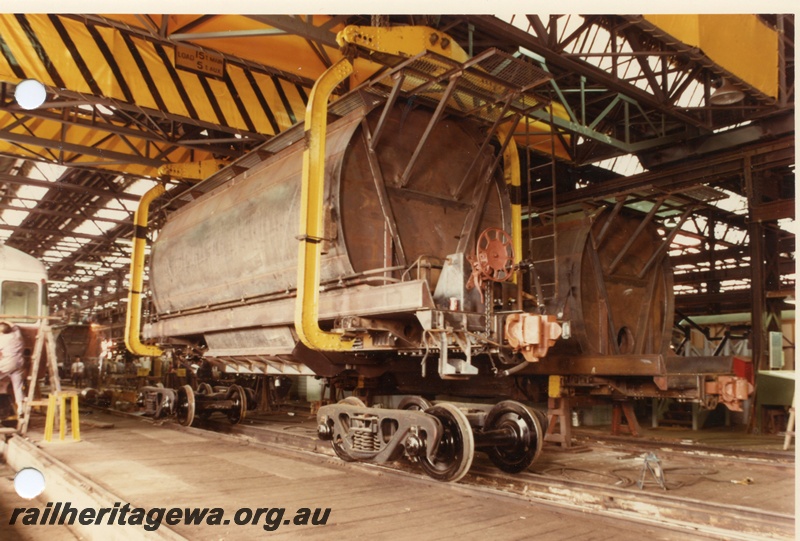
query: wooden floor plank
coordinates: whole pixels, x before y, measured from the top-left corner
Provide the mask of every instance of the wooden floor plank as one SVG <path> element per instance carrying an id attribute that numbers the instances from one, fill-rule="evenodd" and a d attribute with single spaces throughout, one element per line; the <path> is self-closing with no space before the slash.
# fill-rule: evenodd
<path id="1" fill-rule="evenodd" d="M 81 443 L 47 445 L 46 451 L 127 502 L 143 507 L 224 508 L 226 518 L 231 521 L 237 511 L 247 508 L 285 508 L 285 520 L 291 520 L 298 508 L 331 508 L 328 524 L 321 526 L 299 526 L 281 523 L 275 531 L 267 532 L 262 521 L 254 525 L 176 526 L 172 529 L 188 539 L 233 541 L 268 535 L 277 539 L 404 539 L 528 539 L 600 541 L 620 541 L 706 538 L 575 511 L 562 510 L 529 501 L 472 492 L 462 487 L 421 481 L 418 476 L 384 475 L 379 469 L 345 467 L 336 459 L 298 455 L 276 448 L 228 442 L 200 431 L 182 432 L 123 418 L 113 418 L 115 428 L 87 430 Z M 536 466 L 544 473 L 563 469 L 563 475 L 586 476 L 598 482 L 614 482 L 608 463 L 617 468 L 629 467 L 625 474 L 634 478 L 642 459 L 625 457 L 623 451 L 589 455 L 551 455 Z M 703 485 L 692 487 L 693 495 L 716 489 L 731 492 L 741 502 L 766 498 L 771 492 L 765 479 L 755 485 L 741 486 L 730 484 L 734 469 L 717 472 L 714 477 L 722 481 L 702 480 Z M 482 454 L 475 462 L 482 464 L 489 463 Z M 92 420 L 105 421 L 102 414 Z"/>

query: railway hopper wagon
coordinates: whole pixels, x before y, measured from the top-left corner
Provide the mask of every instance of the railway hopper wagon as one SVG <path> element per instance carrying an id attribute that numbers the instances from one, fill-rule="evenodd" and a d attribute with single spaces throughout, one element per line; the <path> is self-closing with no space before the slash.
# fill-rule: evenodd
<path id="1" fill-rule="evenodd" d="M 671 270 L 652 226 L 619 261 L 614 261 L 642 220 L 601 213 L 566 218 L 558 226 L 559 245 L 540 245 L 523 258 L 519 206 L 507 181 L 515 164 L 498 133 L 468 118 L 442 115 L 419 103 L 373 101 L 359 107 L 328 124 L 322 134 L 309 130 L 274 152 L 254 151 L 260 159 L 231 165 L 224 182 L 200 184 L 202 194 L 170 214 L 153 243 L 149 271 L 150 307 L 140 333 L 141 272 L 148 204 L 163 188 L 144 198 L 138 214 L 127 342 L 138 355 L 195 355 L 231 374 L 319 376 L 335 383 L 350 376 L 377 393 L 407 395 L 398 408 L 372 407 L 368 392 L 320 407 L 317 430 L 342 459 L 385 462 L 409 456 L 435 479 L 458 480 L 468 471 L 476 448 L 487 453 L 497 466 L 509 472 L 525 470 L 542 451 L 547 415 L 520 403 L 528 380 L 560 377 L 569 392 L 646 396 L 664 393 L 692 400 L 721 395 L 719 374 L 731 375 L 729 365 L 700 373 L 683 365 L 673 374 L 665 355 L 672 322 Z M 222 391 L 184 385 L 171 397 L 182 423 L 191 423 L 195 413 L 227 412 L 232 421 L 240 421 L 254 400 L 236 385 Z M 498 403 L 466 408 L 435 399 L 437 394 L 495 397 Z M 544 260 L 557 262 L 553 277 L 543 270 Z M 556 283 L 547 298 L 540 290 Z M 652 259 L 643 277 L 635 275 Z M 599 235 L 605 249 L 594 249 Z"/>

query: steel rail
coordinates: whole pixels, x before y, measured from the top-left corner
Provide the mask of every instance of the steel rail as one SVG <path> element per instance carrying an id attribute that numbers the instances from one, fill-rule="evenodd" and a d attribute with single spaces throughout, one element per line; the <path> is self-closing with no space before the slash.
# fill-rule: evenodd
<path id="1" fill-rule="evenodd" d="M 494 467 L 481 456 L 461 482 L 449 484 L 453 490 L 463 493 L 471 493 L 480 498 L 488 497 L 527 501 L 552 508 L 593 514 L 611 519 L 652 526 L 702 538 L 741 541 L 795 540 L 795 518 L 790 514 L 675 496 L 660 490 L 629 489 L 529 471 L 515 474 L 505 474 Z M 395 462 L 392 466 L 342 462 L 336 458 L 329 444 L 318 439 L 314 425 L 304 425 L 297 414 L 281 427 L 266 424 L 270 421 L 251 417 L 248 425 L 232 425 L 226 420 L 211 419 L 196 427 L 185 427 L 177 423 L 166 423 L 115 410 L 97 408 L 117 416 L 136 419 L 141 422 L 159 422 L 163 428 L 195 434 L 204 432 L 237 445 L 259 446 L 289 456 L 303 456 L 313 463 L 334 459 L 344 469 L 354 468 L 389 479 L 393 478 L 416 482 L 423 486 L 442 484 L 419 472 L 415 466 L 407 462 Z M 776 455 L 765 451 L 755 452 L 745 450 L 736 452 L 737 457 Z M 626 443 L 647 446 L 643 439 L 632 441 L 623 438 L 611 438 Z M 608 438 L 592 440 L 591 444 L 606 445 Z M 661 449 L 670 445 L 663 442 L 649 442 Z M 724 451 L 713 446 L 700 446 L 705 450 Z M 732 456 L 718 457 L 709 455 L 711 459 L 731 460 Z M 676 447 L 674 453 L 695 449 Z M 785 465 L 786 469 L 795 467 L 793 463 Z"/>
<path id="2" fill-rule="evenodd" d="M 485 495 L 500 495 L 564 509 L 578 510 L 603 516 L 709 536 L 713 538 L 746 541 L 794 539 L 795 519 L 793 515 L 737 505 L 690 499 L 656 490 L 631 489 L 528 471 L 516 474 L 506 474 L 496 469 L 488 461 L 481 458 L 476 460 L 468 474 L 454 486 L 459 490 Z M 317 439 L 314 430 L 281 433 L 262 424 L 232 425 L 227 421 L 211 419 L 203 427 L 240 442 L 242 437 L 259 444 L 276 445 L 299 452 L 334 456 L 328 444 Z M 368 469 L 377 469 L 381 475 L 414 476 L 424 483 L 440 483 L 426 477 L 412 464 L 400 462 L 389 466 L 349 463 L 345 466 Z M 728 461 L 735 458 L 730 450 L 724 457 L 713 456 L 712 452 L 724 453 L 724 449 L 708 446 L 701 446 L 707 458 Z M 772 455 L 773 461 L 775 453 L 757 452 L 737 451 L 736 456 L 744 460 L 750 455 L 760 458 Z M 631 446 L 670 448 L 663 442 L 646 442 L 638 438 Z M 693 459 L 698 458 L 689 452 L 695 448 L 674 447 L 671 451 Z M 186 428 L 176 424 L 167 424 L 171 428 L 181 430 Z M 591 442 L 600 446 L 606 445 L 607 439 Z M 775 467 L 762 462 L 751 466 Z M 794 463 L 784 465 L 786 469 L 794 469 Z"/>

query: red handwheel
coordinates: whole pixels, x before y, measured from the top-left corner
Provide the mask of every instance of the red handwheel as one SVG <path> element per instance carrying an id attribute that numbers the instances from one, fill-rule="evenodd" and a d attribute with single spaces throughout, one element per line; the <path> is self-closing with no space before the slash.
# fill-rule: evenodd
<path id="1" fill-rule="evenodd" d="M 476 258 L 478 269 L 481 274 L 481 278 L 499 282 L 507 281 L 513 276 L 514 256 L 514 250 L 511 236 L 503 230 L 498 228 L 488 228 L 481 233 L 476 244 Z"/>

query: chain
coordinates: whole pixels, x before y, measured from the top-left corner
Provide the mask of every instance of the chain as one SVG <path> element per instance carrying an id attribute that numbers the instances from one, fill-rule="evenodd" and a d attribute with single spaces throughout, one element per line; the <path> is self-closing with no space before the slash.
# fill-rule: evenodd
<path id="1" fill-rule="evenodd" d="M 492 336 L 491 329 L 491 323 L 490 325 L 493 302 L 493 290 L 492 283 L 488 281 L 484 282 L 486 290 L 484 297 L 485 301 L 485 326 L 486 338 L 487 340 Z"/>

